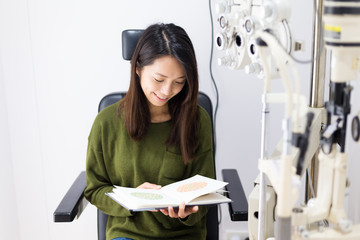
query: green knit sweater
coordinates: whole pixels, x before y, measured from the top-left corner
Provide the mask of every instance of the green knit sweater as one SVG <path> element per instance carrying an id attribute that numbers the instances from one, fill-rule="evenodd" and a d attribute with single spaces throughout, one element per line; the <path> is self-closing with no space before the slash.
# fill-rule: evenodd
<path id="1" fill-rule="evenodd" d="M 141 212 L 131 213 L 104 194 L 112 191 L 114 185 L 129 187 L 136 187 L 145 182 L 158 184 L 163 186 L 198 174 L 209 177 L 214 177 L 211 121 L 206 111 L 199 106 L 198 110 L 200 118 L 199 146 L 196 150 L 196 158 L 192 163 L 184 165 L 179 148 L 173 147 L 169 148 L 164 144 L 170 134 L 171 121 L 160 123 L 151 123 L 145 137 L 139 141 L 131 141 L 122 118 L 117 116 L 118 102 L 106 108 L 99 113 L 94 122 L 88 140 L 87 162 L 86 166 L 87 184 L 85 196 L 89 201 L 103 212 L 109 215 L 106 234 L 106 238 L 110 240 L 117 237 L 126 237 L 138 240 L 145 239 L 177 239 L 198 240 L 206 238 L 206 207 L 200 207 L 198 212 L 190 215 L 186 220 L 170 218 L 160 212 Z"/>

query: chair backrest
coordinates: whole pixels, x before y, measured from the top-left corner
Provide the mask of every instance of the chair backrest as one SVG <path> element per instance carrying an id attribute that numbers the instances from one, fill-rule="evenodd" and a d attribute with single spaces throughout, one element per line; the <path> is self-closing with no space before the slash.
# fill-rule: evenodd
<path id="1" fill-rule="evenodd" d="M 210 206 L 207 216 L 207 240 L 218 240 L 219 238 L 218 212 L 218 206 Z M 102 98 L 99 104 L 98 111 L 100 111 L 106 107 L 110 105 L 119 101 L 125 96 L 126 92 L 114 92 L 116 93 L 111 93 Z M 97 211 L 98 233 L 98 240 L 106 240 L 106 228 L 108 217 L 109 216 L 105 214 L 98 210 Z M 198 100 L 198 104 L 204 108 L 208 113 L 210 117 L 212 125 L 213 123 L 213 115 L 212 104 L 210 98 L 205 94 L 199 91 Z M 215 162 L 215 157 L 213 154 L 214 164 L 214 170 L 216 173 Z M 215 144 L 213 146 L 215 151 Z M 214 140 L 213 143 L 214 144 Z"/>

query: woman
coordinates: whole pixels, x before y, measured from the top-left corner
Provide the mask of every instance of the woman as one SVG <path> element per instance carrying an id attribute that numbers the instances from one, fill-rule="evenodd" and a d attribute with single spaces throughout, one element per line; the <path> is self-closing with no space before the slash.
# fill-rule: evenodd
<path id="1" fill-rule="evenodd" d="M 185 31 L 180 27 L 173 24 L 155 24 L 148 27 L 143 33 L 139 40 L 131 61 L 131 77 L 129 89 L 123 100 L 102 110 L 95 119 L 89 138 L 86 169 L 87 177 L 87 187 L 85 191 L 86 198 L 103 212 L 109 215 L 106 239 L 206 239 L 206 207 L 187 207 L 183 204 L 176 210 L 171 207 L 159 211 L 129 212 L 104 194 L 112 191 L 114 185 L 153 189 L 159 189 L 163 186 L 198 174 L 209 177 L 214 177 L 211 121 L 206 111 L 197 105 L 198 87 L 198 79 L 197 64 L 192 43 Z"/>

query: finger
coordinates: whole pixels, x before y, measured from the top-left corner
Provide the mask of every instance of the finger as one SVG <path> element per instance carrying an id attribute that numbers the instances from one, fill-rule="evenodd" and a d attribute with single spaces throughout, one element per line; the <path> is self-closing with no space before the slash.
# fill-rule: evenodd
<path id="1" fill-rule="evenodd" d="M 178 214 L 177 213 L 178 217 L 183 218 L 185 218 L 188 214 L 186 213 L 185 202 L 182 202 L 179 207 Z"/>
<path id="2" fill-rule="evenodd" d="M 146 182 L 140 186 L 144 187 L 142 188 L 149 189 L 159 189 L 162 187 L 159 185 L 154 184 Z"/>
<path id="3" fill-rule="evenodd" d="M 168 207 L 168 212 L 170 217 L 175 218 L 177 218 L 178 217 L 176 212 L 175 211 L 173 207 Z"/>
<path id="4" fill-rule="evenodd" d="M 160 210 L 164 215 L 168 216 L 169 214 L 168 209 L 160 209 Z"/>
<path id="5" fill-rule="evenodd" d="M 147 184 L 148 184 L 150 183 L 146 182 L 142 184 L 137 187 L 137 188 L 141 189 L 144 189 L 145 188 Z"/>
<path id="6" fill-rule="evenodd" d="M 199 209 L 199 207 L 197 206 L 192 206 L 194 207 L 190 207 L 188 211 L 191 213 L 196 213 Z"/>
<path id="7" fill-rule="evenodd" d="M 153 184 L 148 182 L 144 182 L 144 183 L 138 186 L 137 188 L 146 189 L 160 189 L 161 187 L 161 185 Z"/>

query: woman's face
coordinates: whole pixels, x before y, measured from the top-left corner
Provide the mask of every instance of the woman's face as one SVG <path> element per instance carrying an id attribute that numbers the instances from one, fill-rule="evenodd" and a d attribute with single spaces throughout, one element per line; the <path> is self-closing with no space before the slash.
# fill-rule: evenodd
<path id="1" fill-rule="evenodd" d="M 150 65 L 144 67 L 139 71 L 137 68 L 137 74 L 139 75 L 141 87 L 149 103 L 150 110 L 163 108 L 166 111 L 168 111 L 168 101 L 180 92 L 184 86 L 186 81 L 185 72 L 182 66 L 177 59 L 171 56 L 164 56 L 157 59 Z"/>

